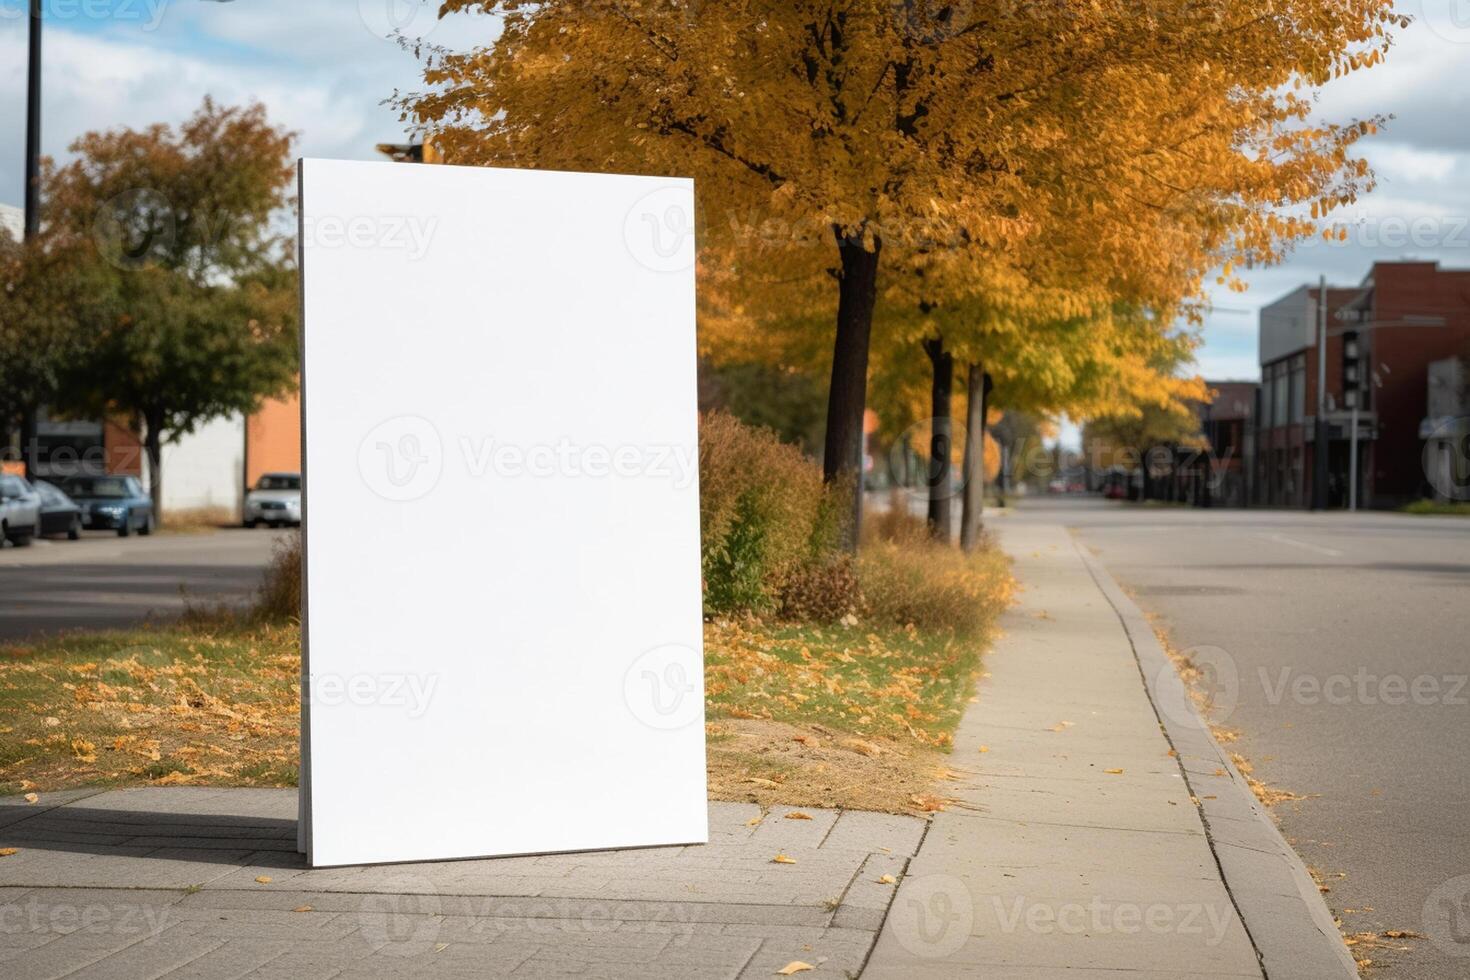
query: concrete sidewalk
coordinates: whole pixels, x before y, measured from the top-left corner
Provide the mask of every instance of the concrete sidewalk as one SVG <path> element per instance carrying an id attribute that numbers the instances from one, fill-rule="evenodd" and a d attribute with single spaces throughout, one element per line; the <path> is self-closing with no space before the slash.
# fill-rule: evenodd
<path id="1" fill-rule="evenodd" d="M 1254 977 L 1280 980 L 1353 976 L 1352 964 L 1310 880 L 1199 721 L 1137 608 L 1060 526 L 1013 517 L 996 520 L 1024 587 L 959 731 L 951 765 L 970 779 L 946 788 L 962 802 L 928 823 L 912 817 L 807 809 L 808 821 L 742 804 L 712 804 L 709 845 L 457 862 L 309 870 L 295 851 L 295 791 L 172 787 L 46 794 L 38 804 L 0 798 L 0 846 L 20 849 L 0 860 L 0 975 L 9 978 L 206 978 L 613 977 L 769 977 L 796 961 L 814 968 L 803 977 L 948 978 Z"/>
<path id="2" fill-rule="evenodd" d="M 989 657 L 977 700 L 957 731 L 953 766 L 977 775 L 956 794 L 967 805 L 937 815 L 900 888 L 864 978 L 984 977 L 988 980 L 1141 977 L 1349 977 L 1356 972 L 1314 888 L 1303 893 L 1280 835 L 1241 798 L 1250 793 L 1198 720 L 1172 668 L 1154 642 L 1156 661 L 1144 662 L 1138 610 L 1058 525 L 1004 519 L 998 527 L 1024 589 L 1020 604 L 1005 617 L 1006 634 Z M 1222 871 L 1219 842 L 1212 836 L 1206 808 L 1228 800 L 1235 844 L 1257 860 L 1236 878 Z M 1188 752 L 1173 739 L 1180 728 L 1189 737 Z M 1257 931 L 1270 933 L 1271 949 L 1263 949 Z"/>

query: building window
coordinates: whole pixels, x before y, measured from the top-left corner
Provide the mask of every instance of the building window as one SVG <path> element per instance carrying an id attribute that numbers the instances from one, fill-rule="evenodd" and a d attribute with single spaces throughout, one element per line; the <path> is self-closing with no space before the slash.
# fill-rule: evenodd
<path id="1" fill-rule="evenodd" d="M 1275 369 L 1274 365 L 1265 365 L 1262 371 L 1262 383 L 1259 389 L 1260 406 L 1257 416 L 1262 427 L 1269 428 L 1274 425 L 1274 420 L 1272 406 L 1272 380 Z"/>
<path id="2" fill-rule="evenodd" d="M 1290 377 L 1285 364 L 1278 364 L 1274 375 L 1272 400 L 1273 406 L 1273 426 L 1284 426 L 1288 422 L 1289 394 Z"/>
<path id="3" fill-rule="evenodd" d="M 1291 407 L 1290 422 L 1299 424 L 1303 422 L 1305 417 L 1305 391 L 1306 371 L 1305 356 L 1299 356 L 1292 361 L 1291 380 Z"/>

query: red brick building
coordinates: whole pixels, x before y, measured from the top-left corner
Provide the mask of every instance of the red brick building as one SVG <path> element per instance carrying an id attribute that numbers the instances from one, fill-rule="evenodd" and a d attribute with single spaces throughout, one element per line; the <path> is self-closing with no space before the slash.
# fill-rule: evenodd
<path id="1" fill-rule="evenodd" d="M 1346 507 L 1350 490 L 1349 464 L 1353 401 L 1357 402 L 1359 447 L 1358 506 L 1395 507 L 1429 494 L 1422 462 L 1424 442 L 1419 430 L 1427 412 L 1429 364 L 1470 353 L 1470 270 L 1446 270 L 1431 262 L 1379 262 L 1357 288 L 1329 287 L 1326 355 L 1328 506 Z M 1317 338 L 1318 288 L 1302 287 L 1261 310 L 1260 335 L 1261 388 L 1258 405 L 1252 502 L 1259 505 L 1305 507 L 1313 502 L 1317 389 Z"/>

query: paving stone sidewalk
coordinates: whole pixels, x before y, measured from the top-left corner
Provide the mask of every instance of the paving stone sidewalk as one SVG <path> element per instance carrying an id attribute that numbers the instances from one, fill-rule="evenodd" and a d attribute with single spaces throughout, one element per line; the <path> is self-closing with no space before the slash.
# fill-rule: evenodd
<path id="1" fill-rule="evenodd" d="M 901 876 L 925 833 L 924 821 L 902 816 L 806 809 L 812 820 L 785 819 L 788 808 L 775 808 L 753 826 L 762 811 L 754 805 L 712 803 L 709 845 L 453 862 L 308 870 L 295 850 L 296 793 L 292 790 L 162 787 L 46 795 L 37 805 L 13 798 L 0 799 L 0 846 L 20 849 L 0 862 L 0 975 L 10 980 L 73 978 L 208 980 L 249 976 L 287 980 L 437 977 L 769 977 L 796 959 L 816 967 L 802 977 L 857 976 L 870 952 L 895 888 L 878 879 Z M 796 864 L 772 864 L 777 852 L 795 858 Z"/>

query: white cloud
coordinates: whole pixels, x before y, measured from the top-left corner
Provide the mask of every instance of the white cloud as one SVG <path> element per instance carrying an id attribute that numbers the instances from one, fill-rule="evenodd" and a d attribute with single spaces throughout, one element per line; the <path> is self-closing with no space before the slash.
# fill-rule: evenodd
<path id="1" fill-rule="evenodd" d="M 1465 159 L 1465 155 L 1449 152 L 1423 149 L 1399 143 L 1375 143 L 1365 144 L 1363 155 L 1368 159 L 1381 180 L 1415 183 L 1426 182 L 1437 183 L 1445 181 Z"/>
<path id="2" fill-rule="evenodd" d="M 408 130 L 394 109 L 381 103 L 396 91 L 420 88 L 421 66 L 415 55 L 381 33 L 396 23 L 431 42 L 463 47 L 492 39 L 499 22 L 489 17 L 451 17 L 442 22 L 424 12 L 437 10 L 436 0 L 353 0 L 329 3 L 302 3 L 297 0 L 252 0 L 235 3 L 206 3 L 195 0 L 119 0 L 98 6 L 105 14 L 84 18 L 87 6 L 58 7 L 45 23 L 43 63 L 43 151 L 64 159 L 66 146 L 86 131 L 183 121 L 207 94 L 228 105 L 257 100 L 265 104 L 273 121 L 299 133 L 298 151 L 304 155 L 359 159 L 376 159 L 375 143 L 405 140 Z M 26 18 L 2 16 L 14 0 L 0 0 L 0 86 L 12 94 L 26 91 Z M 24 98 L 0 100 L 0 133 L 6 134 L 5 145 L 24 146 Z M 21 201 L 23 161 L 19 152 L 0 156 L 0 201 Z"/>

